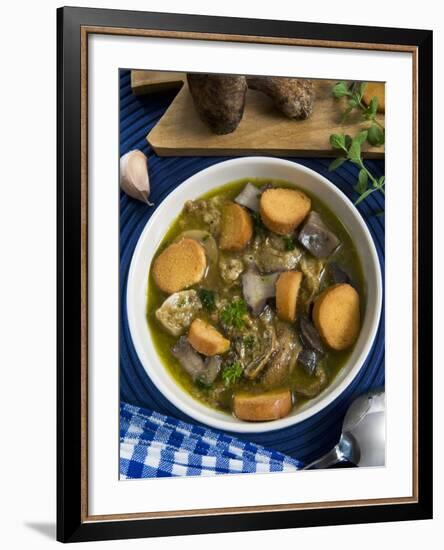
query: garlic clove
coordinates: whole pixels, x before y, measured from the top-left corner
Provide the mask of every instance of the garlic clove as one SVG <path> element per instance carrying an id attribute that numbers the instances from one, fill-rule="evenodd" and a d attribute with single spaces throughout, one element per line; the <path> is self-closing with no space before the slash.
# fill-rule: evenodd
<path id="1" fill-rule="evenodd" d="M 148 160 L 144 153 L 138 150 L 131 150 L 120 158 L 120 187 L 126 194 L 133 198 L 151 205 L 153 204 L 149 202 L 150 189 L 150 185 L 148 173 Z"/>

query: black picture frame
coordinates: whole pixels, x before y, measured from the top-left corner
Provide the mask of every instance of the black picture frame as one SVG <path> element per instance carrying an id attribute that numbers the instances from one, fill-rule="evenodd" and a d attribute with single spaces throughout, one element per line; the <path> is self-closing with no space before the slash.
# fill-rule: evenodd
<path id="1" fill-rule="evenodd" d="M 68 7 L 57 10 L 57 128 L 58 136 L 57 165 L 58 190 L 57 209 L 58 218 L 57 263 L 58 288 L 57 325 L 58 362 L 57 397 L 58 408 L 57 421 L 57 540 L 67 542 L 255 530 L 425 519 L 432 518 L 432 207 L 432 32 L 425 30 L 339 25 L 271 20 L 262 20 Z M 417 383 L 418 488 L 417 503 L 385 504 L 304 510 L 289 510 L 182 517 L 121 520 L 85 520 L 82 515 L 81 498 L 82 473 L 80 452 L 82 435 L 81 408 L 82 393 L 80 375 L 81 353 L 81 131 L 81 26 L 127 28 L 288 38 L 388 45 L 409 45 L 417 48 L 417 85 L 418 107 L 417 161 L 418 193 L 417 199 L 418 265 L 417 293 L 418 353 L 420 360 Z"/>

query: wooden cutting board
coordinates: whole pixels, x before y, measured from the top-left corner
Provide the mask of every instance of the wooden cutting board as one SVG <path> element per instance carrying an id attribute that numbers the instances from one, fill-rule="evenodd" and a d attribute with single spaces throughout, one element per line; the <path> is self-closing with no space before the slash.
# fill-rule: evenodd
<path id="1" fill-rule="evenodd" d="M 185 73 L 160 71 L 131 70 L 131 86 L 132 90 L 135 95 L 141 95 L 174 88 L 180 88 L 183 84 L 186 78 Z"/>
<path id="2" fill-rule="evenodd" d="M 301 121 L 289 119 L 276 110 L 271 100 L 262 93 L 248 89 L 244 114 L 238 127 L 233 133 L 225 135 L 215 135 L 198 116 L 186 83 L 158 123 L 146 137 L 158 156 L 239 156 L 259 154 L 286 156 L 336 156 L 329 143 L 329 136 L 333 133 L 347 133 L 353 136 L 366 126 L 358 113 L 348 116 L 345 125 L 340 124 L 345 105 L 344 100 L 335 100 L 331 95 L 331 90 L 336 81 L 317 80 L 315 85 L 317 97 L 313 113 L 307 120 Z M 362 148 L 366 158 L 382 158 L 384 154 L 384 147 L 377 148 L 366 145 Z M 384 121 L 384 115 L 378 115 L 380 122 Z"/>

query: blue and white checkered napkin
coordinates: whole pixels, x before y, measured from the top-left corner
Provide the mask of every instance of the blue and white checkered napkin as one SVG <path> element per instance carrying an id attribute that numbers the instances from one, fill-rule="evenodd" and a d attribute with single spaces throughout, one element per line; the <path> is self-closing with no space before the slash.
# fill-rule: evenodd
<path id="1" fill-rule="evenodd" d="M 186 423 L 152 411 L 121 402 L 120 413 L 120 479 L 127 479 L 178 476 L 194 476 L 239 473 L 294 472 L 303 466 L 300 462 L 279 452 L 199 426 Z"/>

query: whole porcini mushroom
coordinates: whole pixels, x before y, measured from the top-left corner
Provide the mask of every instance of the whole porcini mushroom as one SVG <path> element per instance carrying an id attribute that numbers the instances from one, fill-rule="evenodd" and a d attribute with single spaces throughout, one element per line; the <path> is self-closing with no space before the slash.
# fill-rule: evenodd
<path id="1" fill-rule="evenodd" d="M 232 75 L 222 75 L 202 74 L 188 73 L 187 78 L 188 85 L 197 112 L 203 122 L 205 122 L 214 133 L 219 135 L 228 134 L 234 131 L 238 126 L 242 118 L 244 110 L 247 88 L 247 84 L 245 76 Z"/>
<path id="2" fill-rule="evenodd" d="M 139 150 L 132 150 L 125 154 L 120 159 L 120 187 L 126 194 L 135 199 L 150 205 L 154 204 L 149 202 L 150 186 L 148 171 L 148 160 L 144 153 Z"/>
<path id="3" fill-rule="evenodd" d="M 249 88 L 262 92 L 271 98 L 276 108 L 282 112 L 286 117 L 302 120 L 308 118 L 311 114 L 313 110 L 315 99 L 315 88 L 312 80 L 283 77 L 261 76 L 251 76 L 247 78 L 247 83 Z"/>

